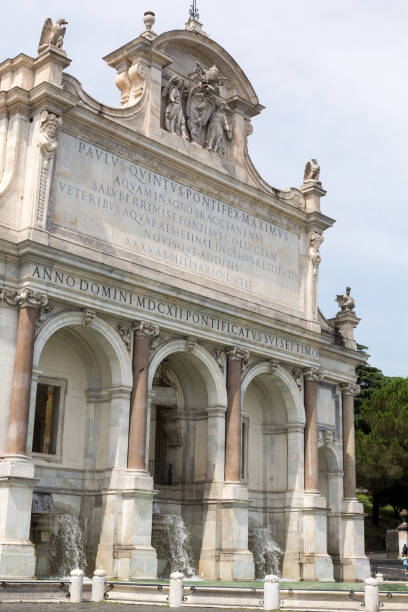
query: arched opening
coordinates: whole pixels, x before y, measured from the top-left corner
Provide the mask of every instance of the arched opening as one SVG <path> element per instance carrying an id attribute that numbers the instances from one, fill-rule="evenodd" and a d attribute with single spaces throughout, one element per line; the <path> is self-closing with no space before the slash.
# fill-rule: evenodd
<path id="1" fill-rule="evenodd" d="M 291 502 L 291 496 L 303 487 L 303 431 L 304 415 L 301 396 L 293 381 L 281 367 L 272 368 L 268 362 L 254 366 L 245 376 L 243 382 L 242 423 L 242 450 L 241 465 L 243 482 L 247 484 L 250 503 L 249 512 L 249 546 L 254 555 L 256 574 L 258 578 L 282 568 L 283 554 L 297 543 L 290 541 L 290 534 L 288 506 Z"/>
<path id="2" fill-rule="evenodd" d="M 36 548 L 36 576 L 66 575 L 77 566 L 81 566 L 89 575 L 94 570 L 104 517 L 104 502 L 105 474 L 116 468 L 126 468 L 129 403 L 131 388 L 131 365 L 127 350 L 114 329 L 101 320 L 95 320 L 85 327 L 81 313 L 58 315 L 42 328 L 36 341 L 34 359 L 34 376 L 28 445 L 32 451 L 38 482 L 34 490 L 31 535 Z M 53 493 L 49 493 L 47 484 L 51 478 Z"/>
<path id="3" fill-rule="evenodd" d="M 195 346 L 186 353 L 186 341 L 173 341 L 155 353 L 149 368 L 150 432 L 148 448 L 149 452 L 149 467 L 154 480 L 154 487 L 158 492 L 154 506 L 153 527 L 153 545 L 157 551 L 159 576 L 168 576 L 171 570 L 180 569 L 187 574 L 198 573 L 203 550 L 206 546 L 204 536 L 207 518 L 203 495 L 207 483 L 216 480 L 223 481 L 224 447 L 225 434 L 223 414 L 221 412 L 222 426 L 214 427 L 212 410 L 226 410 L 226 397 L 225 384 L 221 370 L 211 355 L 201 347 Z M 188 554 L 182 558 L 183 541 Z"/>

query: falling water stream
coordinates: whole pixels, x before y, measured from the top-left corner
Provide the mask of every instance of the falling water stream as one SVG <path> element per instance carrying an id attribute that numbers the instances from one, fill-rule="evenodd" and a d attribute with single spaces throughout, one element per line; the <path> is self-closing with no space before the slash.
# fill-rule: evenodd
<path id="1" fill-rule="evenodd" d="M 249 548 L 253 554 L 255 566 L 255 574 L 257 579 L 263 579 L 266 575 L 271 574 L 280 575 L 280 563 L 283 553 L 280 547 L 273 539 L 269 528 L 254 527 L 249 529 Z"/>
<path id="2" fill-rule="evenodd" d="M 156 539 L 161 541 L 155 541 L 153 544 L 162 555 L 166 557 L 168 564 L 166 572 L 170 573 L 176 571 L 182 572 L 186 578 L 194 579 L 198 579 L 189 532 L 181 516 L 169 514 L 156 515 L 156 521 L 157 532 L 154 528 L 154 534 L 156 531 Z"/>

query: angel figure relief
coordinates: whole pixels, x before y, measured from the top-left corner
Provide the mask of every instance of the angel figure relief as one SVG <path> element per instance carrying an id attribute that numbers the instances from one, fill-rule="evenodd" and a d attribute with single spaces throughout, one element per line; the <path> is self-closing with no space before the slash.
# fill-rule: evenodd
<path id="1" fill-rule="evenodd" d="M 207 133 L 207 136 L 205 145 L 209 152 L 210 151 L 224 155 L 225 151 L 224 144 L 224 131 L 225 131 L 228 139 L 232 140 L 232 127 L 228 120 L 226 112 L 229 108 L 225 102 L 217 100 L 215 104 L 215 109 L 211 117 Z"/>
<path id="2" fill-rule="evenodd" d="M 203 131 L 207 128 L 204 145 L 208 150 L 222 154 L 224 153 L 224 147 L 223 136 L 225 130 L 228 138 L 232 138 L 232 130 L 227 118 L 226 113 L 228 107 L 224 101 L 220 98 L 220 92 L 219 88 L 225 83 L 226 79 L 220 76 L 218 68 L 215 65 L 208 69 L 204 69 L 199 62 L 196 62 L 196 67 L 194 72 L 189 75 L 189 78 L 198 85 L 193 86 L 188 97 L 187 108 L 188 124 L 192 140 L 199 143 L 202 142 Z"/>
<path id="3" fill-rule="evenodd" d="M 54 46 L 58 48 L 62 48 L 64 36 L 66 31 L 65 25 L 68 23 L 65 19 L 59 19 L 54 25 L 50 18 L 47 18 L 44 23 L 38 48 L 38 53 L 40 53 L 50 45 Z"/>
<path id="4" fill-rule="evenodd" d="M 164 91 L 164 94 L 167 104 L 165 111 L 165 127 L 167 131 L 181 135 L 184 139 L 189 139 L 186 127 L 186 122 L 182 105 L 182 99 L 185 88 L 183 79 L 177 76 L 173 76 L 169 81 Z"/>

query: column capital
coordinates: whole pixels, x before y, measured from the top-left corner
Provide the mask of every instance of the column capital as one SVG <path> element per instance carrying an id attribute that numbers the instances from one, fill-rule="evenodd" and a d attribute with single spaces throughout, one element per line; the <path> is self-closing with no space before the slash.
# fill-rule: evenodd
<path id="1" fill-rule="evenodd" d="M 359 394 L 361 390 L 360 386 L 354 383 L 344 383 L 342 384 L 341 385 L 342 393 L 345 395 L 349 396 L 353 396 L 353 397 Z"/>
<path id="2" fill-rule="evenodd" d="M 241 361 L 244 365 L 249 361 L 250 354 L 249 350 L 244 349 L 238 346 L 234 345 L 235 346 L 228 347 L 226 350 L 226 354 L 229 360 L 237 360 Z"/>
<path id="3" fill-rule="evenodd" d="M 0 290 L 0 300 L 5 302 L 11 306 L 18 306 L 22 308 L 28 307 L 33 308 L 40 308 L 46 306 L 48 302 L 48 297 L 47 295 L 27 287 L 26 287 L 18 291 L 11 290 L 4 288 Z"/>
<path id="4" fill-rule="evenodd" d="M 140 336 L 157 337 L 160 332 L 159 326 L 147 321 L 140 320 L 133 322 L 133 329 L 136 335 L 136 336 Z"/>
<path id="5" fill-rule="evenodd" d="M 306 380 L 313 381 L 317 382 L 323 379 L 324 375 L 324 371 L 318 368 L 309 368 L 304 370 L 304 377 Z"/>

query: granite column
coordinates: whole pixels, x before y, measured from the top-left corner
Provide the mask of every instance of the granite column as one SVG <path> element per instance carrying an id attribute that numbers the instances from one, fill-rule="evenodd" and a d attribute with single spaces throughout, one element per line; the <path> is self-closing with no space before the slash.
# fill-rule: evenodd
<path id="1" fill-rule="evenodd" d="M 131 399 L 129 430 L 128 459 L 128 468 L 146 471 L 146 444 L 147 424 L 148 402 L 148 381 L 149 351 L 151 338 L 159 334 L 159 328 L 155 325 L 142 321 L 138 321 L 134 326 L 133 376 L 133 389 Z"/>
<path id="2" fill-rule="evenodd" d="M 320 370 L 310 369 L 305 372 L 304 379 L 304 394 L 305 416 L 306 420 L 305 427 L 305 491 L 318 492 L 318 475 L 319 471 L 318 464 L 318 438 L 317 415 L 317 382 L 321 376 Z"/>
<path id="3" fill-rule="evenodd" d="M 342 387 L 343 426 L 343 458 L 344 480 L 344 499 L 356 499 L 356 472 L 355 449 L 354 403 L 354 397 L 359 393 L 360 389 L 358 385 L 352 384 L 344 384 Z"/>

